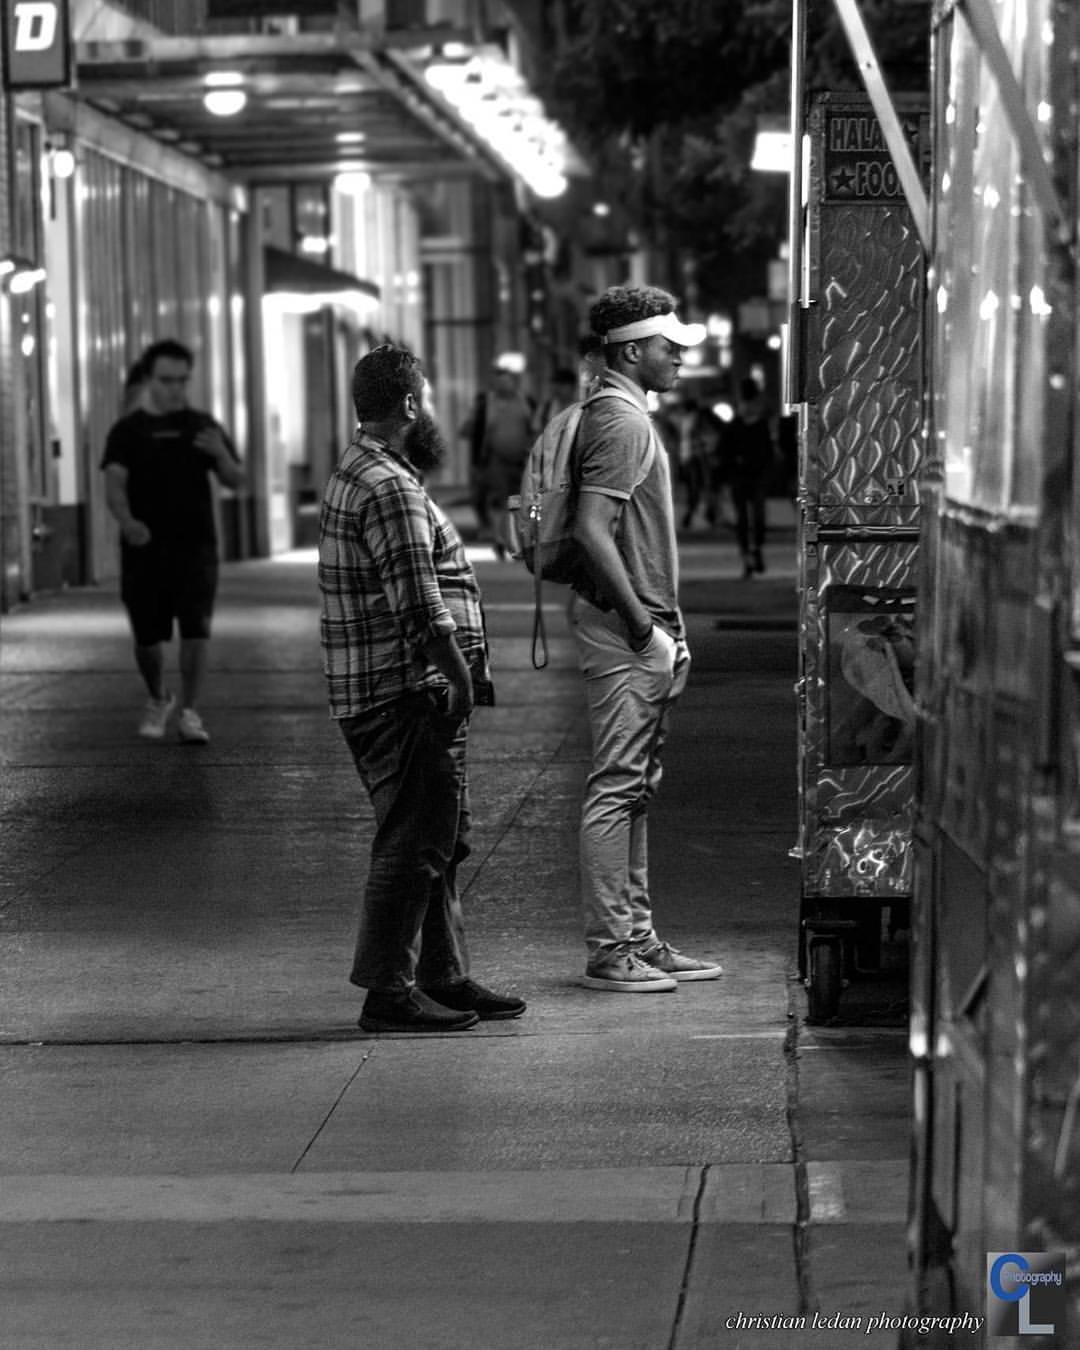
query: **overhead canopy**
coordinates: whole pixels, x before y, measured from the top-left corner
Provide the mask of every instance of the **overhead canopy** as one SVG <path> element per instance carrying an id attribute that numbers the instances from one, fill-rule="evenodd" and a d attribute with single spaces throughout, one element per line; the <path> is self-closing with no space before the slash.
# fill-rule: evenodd
<path id="1" fill-rule="evenodd" d="M 378 285 L 355 275 L 271 246 L 264 248 L 265 293 L 291 293 L 314 297 L 358 293 L 375 301 L 381 300 L 381 291 Z"/>
<path id="2" fill-rule="evenodd" d="M 343 170 L 372 170 L 384 175 L 412 175 L 438 167 L 442 174 L 456 170 L 498 178 L 506 172 L 468 125 L 431 95 L 420 68 L 388 43 L 376 43 L 359 33 L 186 36 L 147 34 L 123 41 L 84 41 L 76 43 L 76 96 L 236 177 L 259 181 L 321 177 Z M 247 105 L 235 116 L 214 116 L 203 104 L 209 81 L 226 70 L 240 74 Z"/>

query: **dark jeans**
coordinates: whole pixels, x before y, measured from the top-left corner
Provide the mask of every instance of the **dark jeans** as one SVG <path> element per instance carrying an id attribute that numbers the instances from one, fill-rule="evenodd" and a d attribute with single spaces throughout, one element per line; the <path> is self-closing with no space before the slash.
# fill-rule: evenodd
<path id="1" fill-rule="evenodd" d="M 732 480 L 731 490 L 736 516 L 736 532 L 740 550 L 744 557 L 754 551 L 760 551 L 764 545 L 766 533 L 766 485 L 765 481 Z"/>
<path id="2" fill-rule="evenodd" d="M 466 773 L 467 725 L 448 721 L 435 694 L 414 693 L 357 717 L 341 720 L 341 728 L 375 810 L 376 825 L 351 977 L 352 983 L 369 990 L 402 991 L 416 984 L 425 987 L 456 981 L 468 974 L 468 958 L 456 881 L 457 866 L 468 855 L 470 822 Z"/>

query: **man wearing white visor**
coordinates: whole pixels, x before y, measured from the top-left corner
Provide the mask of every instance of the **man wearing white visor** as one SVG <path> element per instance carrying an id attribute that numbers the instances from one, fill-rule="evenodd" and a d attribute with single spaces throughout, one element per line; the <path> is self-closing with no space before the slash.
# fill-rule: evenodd
<path id="1" fill-rule="evenodd" d="M 654 928 L 647 865 L 646 811 L 661 779 L 660 756 L 669 710 L 685 686 L 690 660 L 678 598 L 678 563 L 669 462 L 648 413 L 647 393 L 671 390 L 678 377 L 685 349 L 704 341 L 704 326 L 679 321 L 673 296 L 657 288 L 615 287 L 606 291 L 589 310 L 590 327 L 603 339 L 606 365 L 600 384 L 610 395 L 589 401 L 573 452 L 578 490 L 574 532 L 583 557 L 571 612 L 585 682 L 592 740 L 592 763 L 581 810 L 581 890 L 587 952 L 585 987 L 614 993 L 673 991 L 681 981 L 713 979 L 722 973 L 721 965 L 684 955 L 658 936 Z"/>

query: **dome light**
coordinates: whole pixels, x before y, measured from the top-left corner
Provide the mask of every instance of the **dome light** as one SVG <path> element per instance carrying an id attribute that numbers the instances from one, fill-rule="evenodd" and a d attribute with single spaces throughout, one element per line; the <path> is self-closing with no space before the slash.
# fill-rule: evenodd
<path id="1" fill-rule="evenodd" d="M 243 89 L 233 88 L 217 88 L 208 90 L 204 95 L 203 101 L 207 111 L 216 116 L 226 117 L 236 115 L 246 106 L 247 96 Z"/>
<path id="2" fill-rule="evenodd" d="M 68 179 L 74 175 L 76 168 L 76 159 L 74 154 L 70 149 L 62 148 L 53 151 L 50 158 L 52 175 L 57 179 Z"/>
<path id="3" fill-rule="evenodd" d="M 29 292 L 37 285 L 45 280 L 46 272 L 44 268 L 17 263 L 8 285 L 8 289 L 11 294 L 25 294 Z"/>
<path id="4" fill-rule="evenodd" d="M 226 117 L 236 115 L 246 106 L 247 96 L 244 90 L 244 77 L 241 72 L 232 70 L 207 71 L 202 80 L 206 89 L 203 100 L 205 108 L 214 115 Z"/>

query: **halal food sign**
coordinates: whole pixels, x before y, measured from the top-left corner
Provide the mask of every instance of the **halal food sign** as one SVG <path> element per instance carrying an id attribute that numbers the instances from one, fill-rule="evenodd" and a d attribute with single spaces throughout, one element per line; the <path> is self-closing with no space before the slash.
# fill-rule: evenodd
<path id="1" fill-rule="evenodd" d="M 904 200 L 903 189 L 878 120 L 871 111 L 830 109 L 825 121 L 824 174 L 824 194 L 826 202 L 877 204 Z M 901 124 L 916 163 L 922 166 L 927 139 L 923 132 L 924 118 L 917 115 L 901 118 Z"/>
<path id="2" fill-rule="evenodd" d="M 12 89 L 61 86 L 69 83 L 70 63 L 68 0 L 3 0 L 3 31 L 5 84 Z"/>

